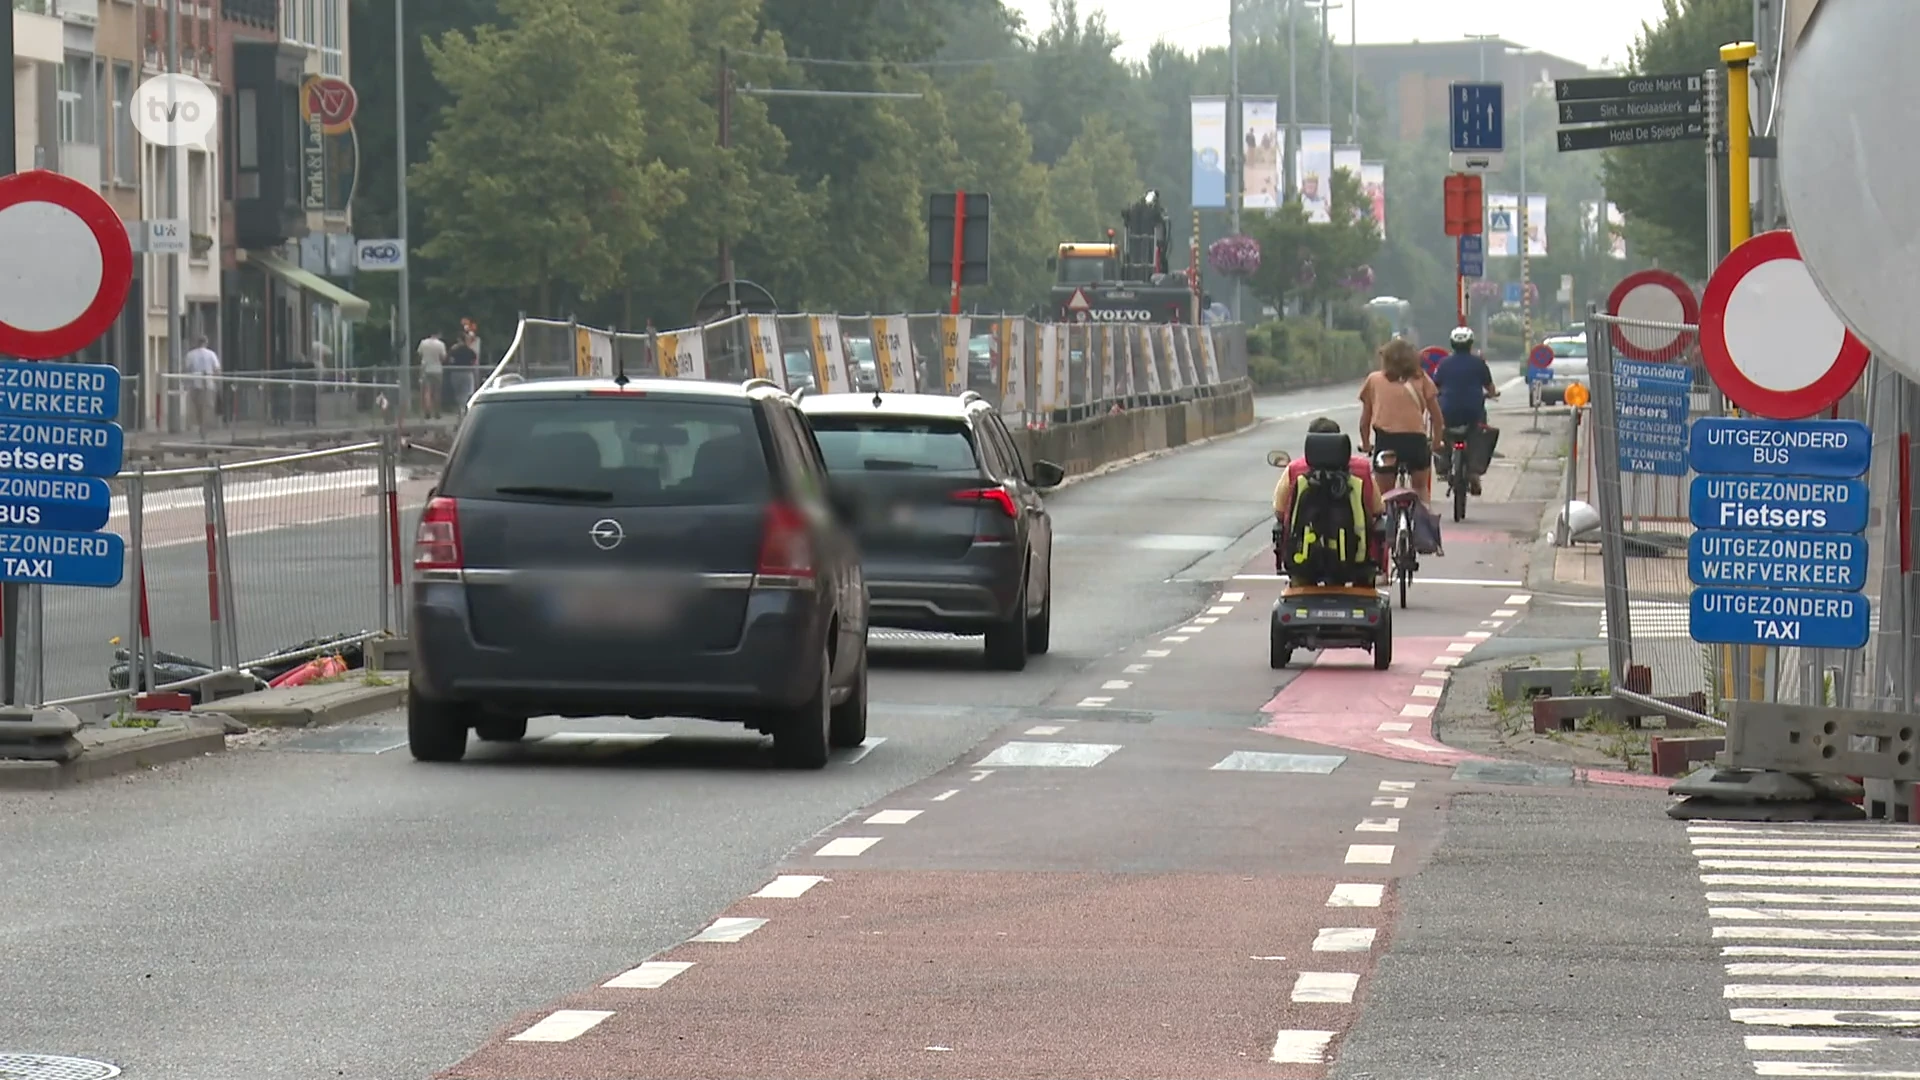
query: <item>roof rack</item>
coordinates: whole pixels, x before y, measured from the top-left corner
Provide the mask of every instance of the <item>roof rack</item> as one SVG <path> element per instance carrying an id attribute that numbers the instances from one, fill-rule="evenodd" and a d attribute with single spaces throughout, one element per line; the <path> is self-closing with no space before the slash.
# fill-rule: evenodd
<path id="1" fill-rule="evenodd" d="M 964 404 L 969 404 L 976 402 L 985 401 L 984 397 L 976 391 L 968 389 L 962 391 L 958 396 L 959 401 Z"/>
<path id="2" fill-rule="evenodd" d="M 744 391 L 750 391 L 762 387 L 772 388 L 778 390 L 778 385 L 771 380 L 763 377 L 755 377 L 745 380 L 742 386 Z"/>

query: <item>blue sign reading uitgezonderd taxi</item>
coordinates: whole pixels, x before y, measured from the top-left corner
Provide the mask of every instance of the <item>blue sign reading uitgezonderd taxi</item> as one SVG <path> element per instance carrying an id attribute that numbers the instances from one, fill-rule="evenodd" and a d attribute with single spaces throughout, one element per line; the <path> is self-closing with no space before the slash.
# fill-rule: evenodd
<path id="1" fill-rule="evenodd" d="M 1825 649 L 1859 649 L 1866 645 L 1870 629 L 1870 605 L 1864 596 L 1852 593 L 1773 591 L 1750 589 L 1697 588 L 1691 595 L 1689 629 L 1694 641 L 1713 644 L 1799 647 Z"/>
<path id="2" fill-rule="evenodd" d="M 1866 482 L 1855 479 L 1817 479 L 1790 477 L 1695 476 L 1690 489 L 1690 519 L 1695 528 L 1728 531 L 1779 531 L 1832 533 L 1860 533 L 1867 527 L 1870 517 L 1869 491 Z"/>
<path id="3" fill-rule="evenodd" d="M 1772 589 L 1798 589 L 1856 592 L 1863 588 L 1867 579 L 1868 545 L 1863 536 L 1776 532 L 1725 532 L 1702 530 L 1693 533 L 1689 542 L 1688 565 L 1690 579 L 1695 585 Z"/>
<path id="4" fill-rule="evenodd" d="M 125 575 L 125 543 L 119 535 L 109 532 L 58 532 L 0 528 L 0 581 L 36 584 L 110 588 L 117 586 Z"/>
<path id="5" fill-rule="evenodd" d="M 1790 476 L 1829 478 L 1856 478 L 1868 473 L 1872 451 L 1872 435 L 1868 426 L 1857 421 L 1831 420 L 1784 422 L 1746 418 L 1703 417 L 1693 425 L 1688 452 L 1693 469 L 1700 473 Z"/>

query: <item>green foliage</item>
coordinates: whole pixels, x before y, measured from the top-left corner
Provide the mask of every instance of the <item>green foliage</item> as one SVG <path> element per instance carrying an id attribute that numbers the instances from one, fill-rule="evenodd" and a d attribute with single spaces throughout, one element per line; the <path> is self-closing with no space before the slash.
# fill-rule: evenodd
<path id="1" fill-rule="evenodd" d="M 1708 193 L 1700 144 L 1692 142 L 1607 151 L 1605 161 L 1606 188 L 1628 221 L 1627 236 L 1630 247 L 1684 273 L 1702 273 L 1707 264 Z M 1658 26 L 1648 26 L 1630 54 L 1633 71 L 1646 74 L 1695 73 L 1719 66 L 1718 50 L 1722 45 L 1748 39 L 1752 33 L 1753 8 L 1750 0 L 1665 0 L 1664 16 Z M 1715 194 L 1724 206 L 1724 192 Z"/>
<path id="2" fill-rule="evenodd" d="M 1317 386 L 1363 378 L 1373 366 L 1376 346 L 1370 344 L 1367 332 L 1325 328 L 1321 321 L 1309 317 L 1270 321 L 1248 329 L 1249 373 L 1258 388 L 1269 390 L 1283 390 Z"/>

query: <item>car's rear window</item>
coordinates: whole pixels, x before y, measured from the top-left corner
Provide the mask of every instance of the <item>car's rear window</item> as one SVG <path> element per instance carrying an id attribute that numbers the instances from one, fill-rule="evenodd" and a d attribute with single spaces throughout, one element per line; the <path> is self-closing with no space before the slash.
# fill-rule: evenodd
<path id="1" fill-rule="evenodd" d="M 504 399 L 475 405 L 460 447 L 449 464 L 442 492 L 450 497 L 633 507 L 741 504 L 765 499 L 771 483 L 754 412 L 748 403 L 634 395 L 630 397 Z"/>
<path id="2" fill-rule="evenodd" d="M 1586 342 L 1577 340 L 1563 340 L 1549 342 L 1554 357 L 1578 358 L 1586 356 Z"/>
<path id="3" fill-rule="evenodd" d="M 830 472 L 903 472 L 978 475 L 979 469 L 970 431 L 964 421 L 927 418 L 877 417 L 810 414 L 809 419 Z"/>

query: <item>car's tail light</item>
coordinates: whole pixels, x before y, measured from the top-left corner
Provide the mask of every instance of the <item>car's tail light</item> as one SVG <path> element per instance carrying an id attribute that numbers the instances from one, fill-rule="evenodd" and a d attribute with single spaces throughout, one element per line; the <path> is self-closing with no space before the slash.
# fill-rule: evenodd
<path id="1" fill-rule="evenodd" d="M 991 504 L 998 507 L 1009 519 L 1018 518 L 1018 510 L 1011 496 L 1002 488 L 994 487 L 959 491 L 954 494 L 954 498 L 964 501 L 973 501 Z"/>
<path id="2" fill-rule="evenodd" d="M 452 498 L 438 497 L 430 501 L 423 514 L 416 533 L 414 564 L 415 570 L 457 570 L 463 567 L 463 554 L 460 536 L 457 502 Z"/>
<path id="3" fill-rule="evenodd" d="M 806 518 L 798 508 L 788 503 L 774 503 L 767 511 L 757 572 L 761 576 L 779 577 L 812 578 L 815 574 L 811 540 Z"/>

